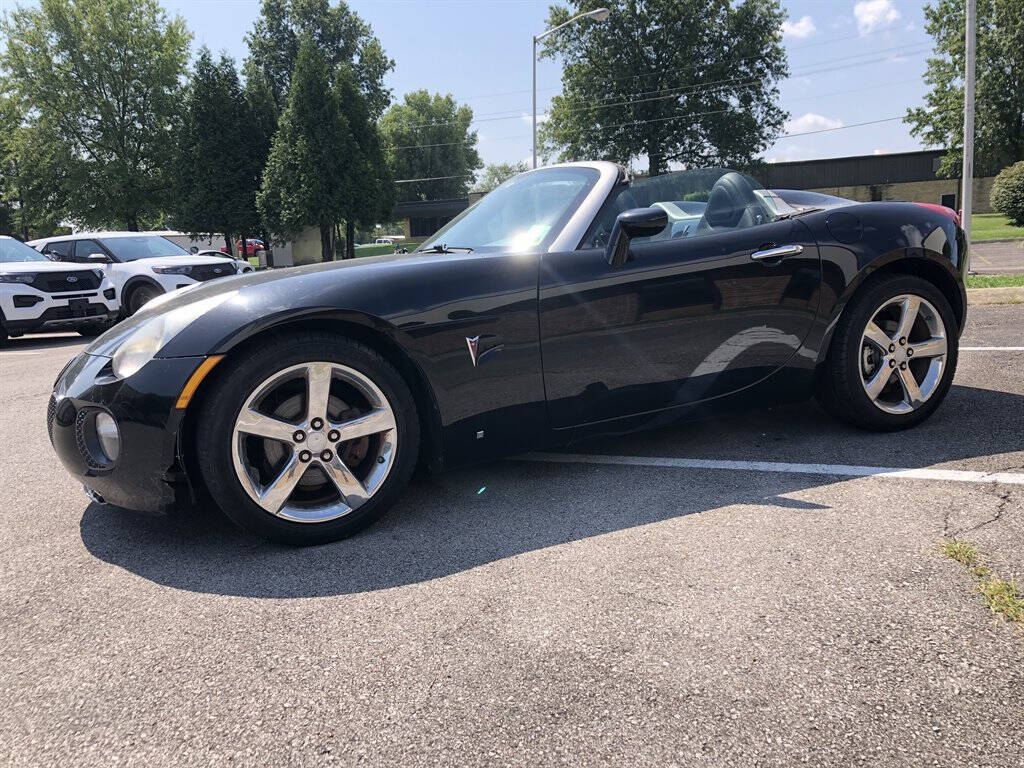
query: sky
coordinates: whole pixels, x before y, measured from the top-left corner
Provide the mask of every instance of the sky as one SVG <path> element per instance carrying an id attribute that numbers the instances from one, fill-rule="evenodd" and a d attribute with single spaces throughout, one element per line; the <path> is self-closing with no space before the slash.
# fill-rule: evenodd
<path id="1" fill-rule="evenodd" d="M 789 18 L 783 32 L 792 74 L 781 86 L 781 106 L 792 114 L 784 132 L 797 135 L 781 139 L 764 154 L 769 161 L 797 160 L 922 149 L 901 119 L 908 107 L 920 105 L 926 90 L 922 77 L 933 43 L 924 30 L 923 0 L 783 0 Z M 397 66 L 387 79 L 396 100 L 409 91 L 423 88 L 448 93 L 474 109 L 479 153 L 486 163 L 529 160 L 531 148 L 531 36 L 543 31 L 549 0 L 350 0 L 348 4 L 368 22 Z M 258 15 L 259 0 L 161 0 L 168 13 L 182 15 L 194 37 L 193 49 L 205 44 L 215 52 L 224 51 L 241 61 L 246 53 L 244 38 Z M 560 64 L 546 59 L 538 64 L 538 113 L 543 113 L 550 97 L 560 89 Z M 0 9 L 12 7 L 16 0 L 0 0 Z"/>

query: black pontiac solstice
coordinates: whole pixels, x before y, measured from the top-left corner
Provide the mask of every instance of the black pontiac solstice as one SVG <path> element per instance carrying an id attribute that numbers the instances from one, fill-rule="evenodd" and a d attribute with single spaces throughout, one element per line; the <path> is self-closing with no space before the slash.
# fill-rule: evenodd
<path id="1" fill-rule="evenodd" d="M 951 385 L 966 308 L 967 246 L 955 212 L 935 205 L 891 202 L 859 203 L 813 193 L 763 189 L 748 176 L 723 169 L 687 171 L 634 181 L 616 164 L 596 162 L 551 166 L 514 177 L 455 219 L 411 254 L 361 259 L 232 277 L 165 295 L 97 339 L 61 371 L 49 404 L 48 429 L 57 454 L 94 500 L 149 511 L 210 497 L 233 521 L 268 538 L 293 543 L 325 542 L 348 535 L 379 517 L 403 491 L 418 461 L 434 470 L 569 442 L 595 434 L 641 429 L 723 407 L 801 400 L 816 395 L 829 412 L 864 429 L 895 430 L 921 423 L 939 406 Z"/>

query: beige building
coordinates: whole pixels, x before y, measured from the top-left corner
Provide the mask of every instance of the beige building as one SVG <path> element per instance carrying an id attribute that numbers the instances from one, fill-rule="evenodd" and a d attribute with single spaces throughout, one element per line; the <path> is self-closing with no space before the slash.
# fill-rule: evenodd
<path id="1" fill-rule="evenodd" d="M 936 173 L 945 150 L 925 150 L 913 152 L 834 158 L 769 164 L 762 176 L 765 187 L 776 189 L 796 189 L 820 192 L 860 201 L 901 200 L 941 204 L 959 211 L 960 205 L 960 178 L 940 179 Z M 989 198 L 994 176 L 973 179 L 973 209 L 974 213 L 988 213 L 992 211 Z"/>

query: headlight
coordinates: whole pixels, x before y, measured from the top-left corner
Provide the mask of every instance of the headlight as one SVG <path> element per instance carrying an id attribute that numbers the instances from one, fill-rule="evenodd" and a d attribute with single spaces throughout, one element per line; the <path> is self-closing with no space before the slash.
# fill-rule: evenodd
<path id="1" fill-rule="evenodd" d="M 35 279 L 37 275 L 33 274 L 0 274 L 0 283 L 12 283 L 31 284 Z"/>
<path id="2" fill-rule="evenodd" d="M 112 372 L 116 378 L 127 378 L 139 370 L 153 358 L 160 350 L 164 346 L 194 320 L 235 295 L 238 291 L 231 291 L 190 303 L 160 314 L 152 315 L 124 340 L 114 353 L 112 360 Z"/>
<path id="3" fill-rule="evenodd" d="M 184 265 L 186 266 L 164 267 L 152 267 L 152 269 L 155 273 L 162 274 L 172 274 L 187 275 L 191 273 L 192 269 L 192 265 Z"/>

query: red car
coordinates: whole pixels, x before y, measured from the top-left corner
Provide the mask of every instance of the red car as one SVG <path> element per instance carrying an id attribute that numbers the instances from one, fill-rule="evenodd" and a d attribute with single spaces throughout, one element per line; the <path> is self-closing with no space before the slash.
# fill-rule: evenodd
<path id="1" fill-rule="evenodd" d="M 246 239 L 244 257 L 254 256 L 260 251 L 266 250 L 264 242 L 259 239 Z M 242 254 L 242 240 L 236 240 L 234 246 L 235 254 Z M 226 254 L 230 254 L 226 245 L 220 247 L 220 252 Z"/>

